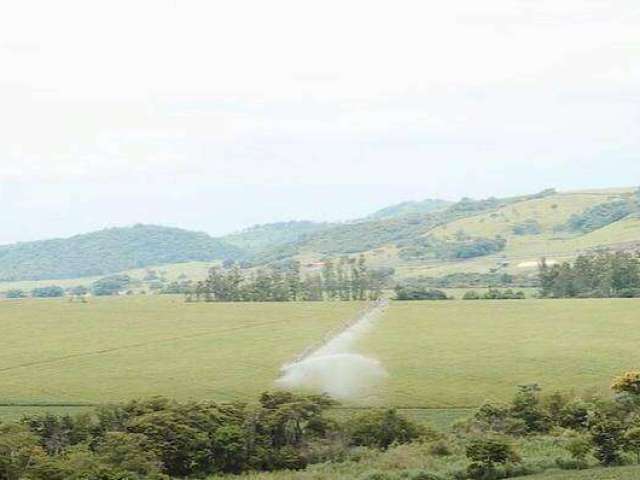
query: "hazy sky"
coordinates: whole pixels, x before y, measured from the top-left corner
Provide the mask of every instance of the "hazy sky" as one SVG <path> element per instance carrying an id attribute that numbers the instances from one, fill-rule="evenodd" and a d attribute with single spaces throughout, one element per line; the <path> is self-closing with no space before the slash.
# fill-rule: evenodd
<path id="1" fill-rule="evenodd" d="M 258 222 L 292 219 L 347 219 L 398 201 L 430 197 L 457 198 L 532 192 L 549 187 L 564 189 L 640 185 L 640 2 L 636 0 L 331 1 L 226 0 L 16 1 L 0 2 L 0 243 L 68 235 L 109 226 L 143 222 L 179 226 L 220 234 Z"/>

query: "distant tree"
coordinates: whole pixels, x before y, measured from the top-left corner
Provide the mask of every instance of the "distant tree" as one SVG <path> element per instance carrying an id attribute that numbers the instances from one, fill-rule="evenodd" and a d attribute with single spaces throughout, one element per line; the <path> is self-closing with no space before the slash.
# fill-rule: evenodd
<path id="1" fill-rule="evenodd" d="M 324 263 L 322 270 L 323 284 L 328 300 L 336 300 L 338 293 L 338 287 L 336 274 L 334 264 L 331 259 L 327 259 Z"/>
<path id="2" fill-rule="evenodd" d="M 18 299 L 25 298 L 27 297 L 27 293 L 23 290 L 19 289 L 11 289 L 6 292 L 6 298 L 11 299 Z"/>
<path id="3" fill-rule="evenodd" d="M 323 301 L 323 290 L 322 277 L 318 274 L 309 274 L 306 275 L 302 284 L 302 290 L 303 300 L 308 301 Z"/>
<path id="4" fill-rule="evenodd" d="M 91 287 L 93 294 L 97 296 L 107 296 L 114 295 L 127 290 L 131 282 L 131 278 L 127 275 L 115 275 L 111 276 L 105 277 L 93 283 Z"/>
<path id="5" fill-rule="evenodd" d="M 64 296 L 64 288 L 57 286 L 49 286 L 45 287 L 34 288 L 32 291 L 32 296 L 35 298 L 49 298 L 60 297 Z"/>
<path id="6" fill-rule="evenodd" d="M 475 291 L 467 291 L 463 296 L 463 300 L 478 300 L 482 297 Z"/>
<path id="7" fill-rule="evenodd" d="M 446 300 L 449 298 L 444 291 L 433 289 L 426 289 L 425 287 L 397 286 L 395 289 L 395 296 L 394 300 L 402 301 L 417 300 Z"/>
<path id="8" fill-rule="evenodd" d="M 594 254 L 579 256 L 572 265 L 567 262 L 550 266 L 544 259 L 539 263 L 540 294 L 543 297 L 561 298 L 582 297 L 640 297 L 640 256 L 629 253 L 620 252 L 614 253 L 602 252 Z"/>

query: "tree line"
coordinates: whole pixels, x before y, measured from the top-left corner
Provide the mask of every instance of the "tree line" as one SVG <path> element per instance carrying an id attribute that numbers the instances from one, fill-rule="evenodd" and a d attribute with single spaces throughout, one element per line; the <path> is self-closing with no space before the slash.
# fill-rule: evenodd
<path id="1" fill-rule="evenodd" d="M 380 298 L 383 290 L 394 273 L 393 269 L 379 268 L 375 269 L 367 268 L 366 258 L 362 255 L 357 258 L 343 257 L 336 259 L 326 259 L 318 265 L 319 271 L 303 273 L 299 261 L 291 261 L 247 272 L 242 270 L 237 264 L 211 268 L 206 279 L 189 288 L 186 294 L 186 301 L 225 302 L 277 302 L 300 301 L 353 301 L 376 300 Z"/>
<path id="2" fill-rule="evenodd" d="M 182 403 L 159 397 L 96 407 L 94 411 L 73 415 L 39 414 L 0 424 L 0 480 L 168 480 L 172 478 L 204 478 L 210 475 L 236 474 L 261 471 L 300 470 L 314 464 L 339 477 L 337 466 L 347 460 L 351 468 L 359 463 L 367 464 L 395 449 L 394 465 L 401 464 L 402 459 L 428 451 L 432 457 L 453 457 L 451 461 L 427 462 L 442 471 L 409 471 L 379 475 L 375 472 L 356 478 L 397 480 L 448 479 L 495 480 L 539 472 L 549 468 L 576 469 L 591 467 L 596 462 L 605 466 L 640 462 L 640 372 L 630 371 L 614 380 L 612 397 L 582 397 L 558 392 L 543 396 L 537 384 L 521 385 L 510 403 L 485 402 L 469 417 L 456 423 L 450 435 L 436 432 L 401 415 L 394 409 L 373 409 L 341 419 L 329 413 L 338 403 L 325 395 L 305 395 L 288 392 L 264 392 L 256 404 L 203 402 Z M 539 457 L 523 458 L 518 452 L 516 439 L 547 439 L 554 433 L 554 447 L 546 464 Z M 558 446 L 567 453 L 560 458 Z"/>
<path id="3" fill-rule="evenodd" d="M 540 296 L 544 298 L 583 298 L 640 297 L 640 254 L 625 252 L 602 252 L 578 256 L 574 263 L 565 262 L 561 264 L 549 265 L 543 258 L 539 265 Z"/>

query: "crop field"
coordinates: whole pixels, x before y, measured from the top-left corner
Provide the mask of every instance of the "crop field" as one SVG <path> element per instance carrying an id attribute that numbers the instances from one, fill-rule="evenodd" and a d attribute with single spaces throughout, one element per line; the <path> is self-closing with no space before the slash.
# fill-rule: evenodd
<path id="1" fill-rule="evenodd" d="M 380 360 L 389 375 L 380 392 L 380 403 L 406 407 L 474 407 L 488 399 L 510 399 L 518 384 L 537 383 L 546 391 L 602 392 L 607 390 L 612 378 L 624 371 L 640 367 L 640 300 L 633 299 L 583 300 L 448 301 L 442 302 L 393 302 L 375 329 L 362 338 L 358 346 L 359 351 Z"/>
<path id="2" fill-rule="evenodd" d="M 0 301 L 1 344 L 0 355 L 0 404 L 50 404 L 116 401 L 161 394 L 179 399 L 254 400 L 261 391 L 272 388 L 282 363 L 292 360 L 309 345 L 319 342 L 329 333 L 340 328 L 343 322 L 353 319 L 364 305 L 357 303 L 205 304 L 186 304 L 182 297 L 165 296 L 92 299 L 86 304 L 57 300 Z M 5 408 L 10 416 L 22 411 L 18 405 Z"/>
<path id="3" fill-rule="evenodd" d="M 0 321 L 2 328 L 0 359 L 0 415 L 11 417 L 46 408 L 61 411 L 66 404 L 92 404 L 161 394 L 178 399 L 254 400 L 260 392 L 274 387 L 281 365 L 338 330 L 365 307 L 360 303 L 186 304 L 180 296 L 133 296 L 90 300 L 87 304 L 58 300 L 0 301 Z M 369 405 L 401 407 L 410 416 L 442 429 L 487 399 L 508 400 L 519 384 L 538 382 L 545 391 L 605 392 L 613 376 L 640 365 L 640 314 L 640 300 L 527 300 L 511 301 L 392 302 L 380 320 L 355 343 L 357 352 L 379 360 L 388 373 Z M 346 403 L 347 407 L 359 406 L 356 400 Z"/>

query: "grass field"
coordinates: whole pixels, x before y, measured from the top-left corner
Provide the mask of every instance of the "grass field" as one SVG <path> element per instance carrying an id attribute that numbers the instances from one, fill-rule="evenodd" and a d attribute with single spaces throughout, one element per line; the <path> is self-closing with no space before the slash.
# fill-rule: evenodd
<path id="1" fill-rule="evenodd" d="M 11 417 L 45 408 L 20 406 L 27 404 L 99 403 L 161 394 L 179 399 L 254 400 L 261 391 L 272 388 L 281 365 L 354 318 L 365 305 L 353 303 L 211 304 L 186 304 L 180 296 L 135 296 L 91 300 L 87 305 L 60 300 L 1 301 L 2 347 L 0 351 L 0 404 L 0 416 Z M 408 415 L 443 428 L 487 399 L 510 399 L 518 384 L 537 382 L 547 391 L 605 392 L 613 376 L 640 365 L 637 346 L 640 341 L 640 300 L 527 300 L 513 301 L 393 302 L 375 328 L 358 341 L 357 351 L 380 360 L 390 375 L 380 387 L 373 404 L 405 408 Z"/>
<path id="2" fill-rule="evenodd" d="M 282 363 L 292 359 L 309 345 L 317 342 L 355 316 L 364 304 L 354 303 L 224 304 L 186 304 L 182 297 L 160 296 L 135 296 L 92 300 L 87 305 L 60 300 L 0 301 L 0 323 L 2 327 L 2 347 L 0 351 L 0 403 L 103 402 L 160 394 L 180 399 L 254 400 L 261 391 L 272 388 Z"/>
<path id="3" fill-rule="evenodd" d="M 640 314 L 640 300 L 609 299 L 603 300 L 556 300 L 409 302 L 393 302 L 376 329 L 359 342 L 360 351 L 378 358 L 390 374 L 380 393 L 381 403 L 400 406 L 447 407 L 475 407 L 487 399 L 509 399 L 519 384 L 538 382 L 546 391 L 606 391 L 612 377 L 626 370 L 640 367 Z"/>

